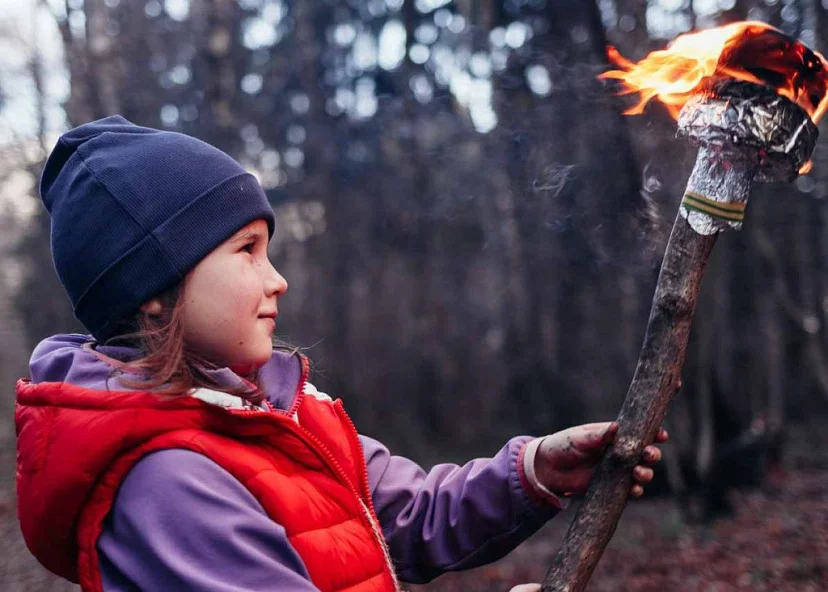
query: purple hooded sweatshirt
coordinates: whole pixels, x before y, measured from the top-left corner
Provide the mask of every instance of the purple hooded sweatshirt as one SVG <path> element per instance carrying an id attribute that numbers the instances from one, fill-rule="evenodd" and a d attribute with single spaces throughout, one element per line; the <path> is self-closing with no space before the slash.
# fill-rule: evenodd
<path id="1" fill-rule="evenodd" d="M 284 528 L 270 518 L 252 494 L 242 484 L 212 460 L 191 450 L 175 449 L 149 453 L 130 470 L 119 489 L 97 544 L 104 591 L 197 589 L 217 591 L 316 590 L 301 559 L 286 537 Z M 545 500 L 525 486 L 518 465 L 521 448 L 532 438 L 522 435 L 509 440 L 493 458 L 474 459 L 462 466 L 441 463 L 427 472 L 410 459 L 391 454 L 384 444 L 360 435 L 373 502 L 399 579 L 414 583 L 427 582 L 447 571 L 466 569 L 492 562 L 510 551 L 536 531 L 561 508 L 556 499 Z M 90 347 L 91 335 L 63 334 L 43 340 L 32 353 L 30 371 L 31 382 L 64 382 L 92 389 L 128 390 L 115 377 L 109 378 L 113 367 L 137 355 L 135 350 L 123 347 Z M 259 379 L 270 403 L 278 410 L 289 410 L 300 376 L 299 358 L 277 351 L 259 372 Z M 218 385 L 227 386 L 241 383 L 241 378 L 226 367 L 212 373 Z"/>

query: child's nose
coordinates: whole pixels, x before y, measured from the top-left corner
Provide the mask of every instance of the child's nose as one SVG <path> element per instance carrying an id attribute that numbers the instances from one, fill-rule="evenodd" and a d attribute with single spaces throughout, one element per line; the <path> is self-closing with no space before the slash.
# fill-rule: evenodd
<path id="1" fill-rule="evenodd" d="M 282 275 L 271 266 L 270 267 L 272 272 L 269 277 L 266 286 L 268 293 L 279 296 L 285 293 L 288 287 L 288 283 Z"/>

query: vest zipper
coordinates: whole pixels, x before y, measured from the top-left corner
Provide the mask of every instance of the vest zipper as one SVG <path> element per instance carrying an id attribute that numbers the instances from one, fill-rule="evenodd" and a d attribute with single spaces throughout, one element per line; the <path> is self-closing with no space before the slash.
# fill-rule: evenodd
<path id="1" fill-rule="evenodd" d="M 389 548 L 379 525 L 379 521 L 372 500 L 367 470 L 367 464 L 363 461 L 361 464 L 362 468 L 361 475 L 361 483 L 365 496 L 365 501 L 360 495 L 360 501 L 364 508 L 372 529 L 381 548 L 391 574 L 395 590 L 399 592 L 401 589 L 391 557 Z M 361 451 L 362 447 L 358 439 L 358 432 L 355 425 L 345 410 L 341 400 L 334 402 L 334 407 L 340 418 L 346 422 L 349 427 L 348 436 L 351 441 L 352 449 L 356 444 L 356 448 Z"/>
<path id="2" fill-rule="evenodd" d="M 340 482 L 344 483 L 356 497 L 361 509 L 362 523 L 366 522 L 380 548 L 391 576 L 395 592 L 401 591 L 386 542 L 378 523 L 370 494 L 367 472 L 364 459 L 362 463 L 362 487 L 367 495 L 364 497 L 358 485 L 353 484 L 340 464 L 324 443 L 309 430 L 305 428 L 280 412 L 273 412 L 251 409 L 228 409 L 227 411 L 236 415 L 256 415 L 268 418 L 267 421 L 274 421 L 284 424 L 299 437 L 314 445 L 309 447 L 319 455 L 329 470 Z M 344 419 L 349 427 L 348 436 L 353 447 L 353 434 L 357 434 L 355 426 L 349 416 L 345 413 L 340 400 L 333 404 L 340 418 Z M 297 400 L 305 395 L 301 392 L 297 396 Z M 292 409 L 299 408 L 297 403 Z"/>
<path id="3" fill-rule="evenodd" d="M 371 496 L 366 464 L 364 460 L 360 463 L 363 470 L 359 476 L 362 482 L 357 485 L 353 484 L 340 464 L 323 442 L 303 426 L 291 419 L 296 414 L 304 396 L 304 390 L 309 373 L 309 364 L 305 357 L 301 356 L 302 371 L 293 403 L 287 413 L 249 409 L 227 409 L 231 413 L 241 415 L 258 415 L 267 416 L 279 422 L 283 422 L 300 436 L 315 445 L 315 451 L 322 457 L 329 470 L 355 494 L 362 510 L 362 516 L 368 521 L 368 525 L 383 554 L 390 573 L 395 591 L 401 591 L 385 539 L 377 519 Z M 344 410 L 341 399 L 332 403 L 338 416 L 345 421 L 350 430 L 346 430 L 352 447 L 356 444 L 357 449 L 362 450 L 355 424 Z M 284 415 L 281 419 L 277 419 L 280 415 Z"/>
<path id="4" fill-rule="evenodd" d="M 367 525 L 374 536 L 375 541 L 379 546 L 391 576 L 395 592 L 401 592 L 391 557 L 381 529 L 376 519 L 367 479 L 367 468 L 363 469 L 365 489 L 368 496 L 364 498 L 358 487 L 351 482 L 343 468 L 327 447 L 311 432 L 299 424 L 294 424 L 290 426 L 300 431 L 304 436 L 318 447 L 318 451 L 325 456 L 329 467 L 334 469 L 334 474 L 349 487 L 351 491 L 356 497 L 362 511 L 363 522 L 367 521 Z M 338 413 L 341 418 L 344 413 L 351 428 L 356 433 L 354 425 L 343 409 L 343 414 Z M 341 402 L 334 407 L 342 407 Z M 365 466 L 364 459 L 361 464 Z M 348 439 L 352 438 L 351 432 Z"/>

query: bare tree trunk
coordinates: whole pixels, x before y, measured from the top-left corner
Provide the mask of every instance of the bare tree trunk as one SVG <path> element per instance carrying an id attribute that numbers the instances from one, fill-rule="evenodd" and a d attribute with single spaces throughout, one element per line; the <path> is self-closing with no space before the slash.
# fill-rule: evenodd
<path id="1" fill-rule="evenodd" d="M 818 39 L 817 35 L 820 27 L 820 0 L 800 0 L 801 20 L 801 25 L 799 33 L 799 38 L 811 48 L 819 50 L 822 49 L 818 45 Z"/>
<path id="2" fill-rule="evenodd" d="M 783 361 L 782 332 L 779 316 L 772 293 L 765 292 L 759 295 L 757 322 L 761 324 L 764 360 L 763 364 L 765 372 L 765 387 L 766 393 L 765 400 L 767 420 L 770 429 L 778 431 L 784 430 L 785 410 L 785 399 Z"/>
<path id="3" fill-rule="evenodd" d="M 198 48 L 198 59 L 195 63 L 194 77 L 201 82 L 204 92 L 204 102 L 206 110 L 202 118 L 210 124 L 209 141 L 223 145 L 232 146 L 238 132 L 237 128 L 240 124 L 233 109 L 233 101 L 236 93 L 238 74 L 234 66 L 232 53 L 237 42 L 238 28 L 238 20 L 235 14 L 237 8 L 231 0 L 200 0 L 194 9 L 203 21 L 204 32 Z"/>
<path id="4" fill-rule="evenodd" d="M 89 71 L 90 89 L 98 96 L 100 115 L 111 115 L 122 112 L 119 97 L 121 86 L 119 75 L 118 57 L 115 49 L 117 41 L 106 32 L 109 8 L 100 0 L 85 0 L 84 5 L 86 16 L 86 41 L 85 46 Z"/>
<path id="5" fill-rule="evenodd" d="M 828 399 L 828 357 L 814 325 L 816 317 L 803 310 L 791 293 L 783 274 L 784 267 L 777 252 L 772 243 L 762 230 L 756 230 L 754 236 L 754 245 L 759 255 L 764 259 L 771 269 L 771 274 L 774 279 L 774 292 L 778 303 L 790 320 L 803 330 L 807 335 L 806 354 L 809 360 L 809 367 L 814 373 L 814 377 L 824 397 Z M 812 272 L 806 268 L 804 272 L 807 276 Z M 801 239 L 795 239 L 795 244 L 799 243 Z M 800 245 L 800 248 L 807 248 L 807 245 Z"/>
<path id="6" fill-rule="evenodd" d="M 713 462 L 715 442 L 714 435 L 714 418 L 712 380 L 710 365 L 711 334 L 716 327 L 710 327 L 710 323 L 700 323 L 697 327 L 697 361 L 698 373 L 696 379 L 696 395 L 698 408 L 697 427 L 697 440 L 695 460 L 698 475 L 703 479 L 708 475 Z"/>
<path id="7" fill-rule="evenodd" d="M 31 55 L 29 63 L 29 68 L 35 88 L 35 93 L 37 128 L 37 139 L 40 149 L 42 157 L 45 158 L 48 152 L 47 142 L 46 138 L 44 73 L 43 70 L 43 60 L 40 48 L 41 41 L 38 32 L 38 13 L 43 7 L 48 9 L 45 0 L 40 0 L 32 9 L 32 36 Z"/>

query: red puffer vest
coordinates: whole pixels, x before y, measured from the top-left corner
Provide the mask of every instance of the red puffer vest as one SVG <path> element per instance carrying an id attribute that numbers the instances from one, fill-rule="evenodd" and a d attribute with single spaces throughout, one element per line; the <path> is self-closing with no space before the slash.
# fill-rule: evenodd
<path id="1" fill-rule="evenodd" d="M 293 409 L 286 413 L 222 408 L 191 397 L 167 398 L 149 392 L 112 392 L 91 390 L 64 383 L 31 384 L 27 379 L 18 381 L 15 419 L 18 438 L 17 492 L 19 521 L 28 548 L 45 567 L 93 592 L 102 591 L 96 543 L 119 486 L 133 465 L 148 453 L 161 449 L 186 448 L 205 455 L 235 476 L 256 497 L 270 517 L 285 528 L 290 541 L 303 560 L 315 585 L 322 591 L 383 592 L 398 589 L 372 503 L 363 453 L 354 427 L 339 401 L 329 402 L 302 395 L 308 367 L 305 362 Z"/>

